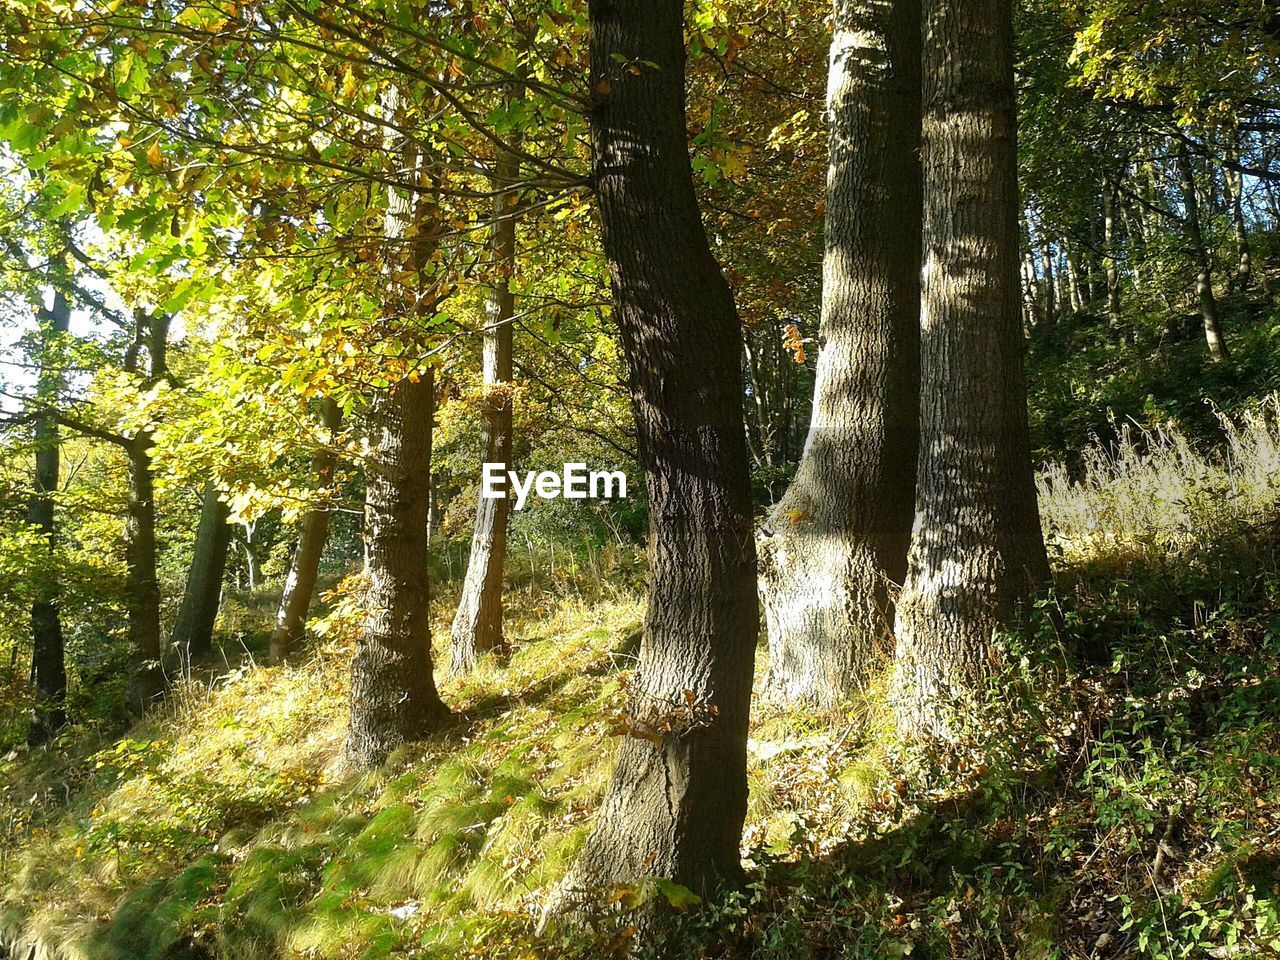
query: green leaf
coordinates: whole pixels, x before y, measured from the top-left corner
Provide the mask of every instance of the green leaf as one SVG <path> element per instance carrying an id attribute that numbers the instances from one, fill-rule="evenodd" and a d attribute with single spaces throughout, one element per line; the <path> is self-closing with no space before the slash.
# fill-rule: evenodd
<path id="1" fill-rule="evenodd" d="M 170 296 L 161 306 L 162 311 L 169 314 L 175 313 L 183 308 L 199 290 L 193 278 L 188 278 L 179 282 Z"/>
<path id="2" fill-rule="evenodd" d="M 86 194 L 85 186 L 78 184 L 72 186 L 66 195 L 59 200 L 49 212 L 49 217 L 56 219 L 78 211 L 83 207 Z"/>
<path id="3" fill-rule="evenodd" d="M 658 877 L 654 877 L 651 881 L 655 889 L 669 904 L 672 908 L 682 912 L 702 903 L 701 898 L 686 887 L 668 879 Z"/>
<path id="4" fill-rule="evenodd" d="M 44 129 L 34 124 L 25 122 L 20 124 L 10 139 L 11 144 L 15 150 L 23 151 L 33 149 L 44 136 Z"/>

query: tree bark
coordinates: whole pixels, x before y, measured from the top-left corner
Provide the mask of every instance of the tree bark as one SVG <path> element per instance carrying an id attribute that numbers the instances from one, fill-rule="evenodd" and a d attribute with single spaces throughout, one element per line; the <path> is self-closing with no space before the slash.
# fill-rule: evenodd
<path id="1" fill-rule="evenodd" d="M 290 655 L 294 647 L 304 637 L 306 617 L 318 579 L 319 568 L 328 535 L 330 509 L 327 503 L 310 506 L 302 519 L 298 542 L 284 588 L 269 648 L 270 659 L 278 663 Z M 312 459 L 312 470 L 318 494 L 325 497 L 336 468 L 336 458 L 328 446 L 320 446 Z M 341 410 L 333 400 L 326 398 L 318 404 L 322 419 L 331 436 L 341 428 Z"/>
<path id="2" fill-rule="evenodd" d="M 1086 305 L 1080 278 L 1080 269 L 1078 256 L 1069 241 L 1063 241 L 1065 272 L 1068 283 L 1069 305 L 1071 312 L 1077 312 L 1083 310 Z"/>
<path id="3" fill-rule="evenodd" d="M 1196 291 L 1206 340 L 1211 358 L 1217 363 L 1230 360 L 1230 354 L 1222 330 L 1216 298 L 1213 291 L 1211 258 L 1204 240 L 1200 219 L 1198 194 L 1194 177 L 1194 170 L 1185 143 L 1178 143 L 1176 160 L 1182 196 L 1184 229 L 1197 272 Z"/>
<path id="4" fill-rule="evenodd" d="M 375 402 L 365 421 L 373 450 L 367 462 L 366 534 L 369 551 L 369 590 L 366 602 L 368 612 L 352 666 L 350 723 L 344 752 L 350 764 L 363 768 L 379 765 L 397 746 L 420 739 L 449 716 L 435 685 L 431 656 L 430 601 L 426 543 L 427 499 L 425 479 L 430 467 L 434 398 L 433 369 L 427 366 L 416 383 L 406 378 Z"/>
<path id="5" fill-rule="evenodd" d="M 991 632 L 1048 573 L 1030 458 L 1023 359 L 1024 343 L 1019 330 L 1016 148 L 1011 0 L 924 0 L 924 263 L 922 297 L 922 417 L 916 510 L 907 577 L 896 614 L 901 683 L 897 705 L 904 730 L 925 735 L 946 735 L 949 701 L 985 676 L 992 662 Z"/>
<path id="6" fill-rule="evenodd" d="M 209 482 L 202 493 L 202 504 L 192 558 L 183 598 L 171 637 L 171 647 L 176 649 L 184 664 L 189 664 L 209 653 L 221 597 L 223 580 L 232 533 L 229 523 L 229 507 L 222 499 L 216 486 Z"/>
<path id="7" fill-rule="evenodd" d="M 56 342 L 69 328 L 70 305 L 62 293 L 55 293 L 51 310 L 40 309 L 40 351 L 36 401 L 39 407 L 34 418 L 34 485 L 29 507 L 29 523 L 38 530 L 46 545 L 46 568 L 37 572 L 36 593 L 31 610 L 33 649 L 31 671 L 34 702 L 27 740 L 32 747 L 42 744 L 67 723 L 66 704 L 67 680 L 63 632 L 59 609 L 61 582 L 55 548 L 59 534 L 55 503 L 60 477 L 60 444 L 58 426 L 48 406 L 55 402 L 61 379 L 52 356 Z"/>
<path id="8" fill-rule="evenodd" d="M 747 801 L 746 741 L 758 618 L 751 499 L 741 391 L 742 335 L 732 294 L 710 250 L 693 189 L 684 101 L 682 0 L 590 0 L 593 167 L 620 339 L 625 355 L 650 504 L 650 588 L 638 669 L 630 682 L 627 726 L 608 791 L 575 869 L 552 901 L 562 909 L 574 891 L 602 889 L 650 876 L 666 877 L 704 896 L 742 879 L 739 848 Z"/>
<path id="9" fill-rule="evenodd" d="M 166 684 L 162 661 L 162 642 L 160 616 L 161 598 L 157 570 L 156 519 L 151 450 L 153 438 L 151 429 L 141 429 L 130 441 L 128 449 L 130 484 L 127 507 L 126 534 L 126 590 L 130 638 L 139 664 L 130 684 L 129 702 L 132 709 L 143 710 L 163 691 Z M 148 372 L 142 383 L 148 390 L 167 376 L 167 343 L 170 319 L 166 314 L 138 311 L 136 340 L 126 367 L 139 368 L 138 348 L 145 344 L 148 357 Z"/>
<path id="10" fill-rule="evenodd" d="M 429 495 L 435 397 L 433 368 L 427 362 L 413 369 L 373 402 L 366 421 L 370 451 L 366 464 L 366 544 L 369 585 L 366 620 L 352 665 L 349 726 L 344 752 L 348 765 L 364 768 L 379 765 L 399 745 L 418 740 L 441 725 L 450 713 L 438 695 L 433 672 L 429 613 L 430 591 L 427 548 Z M 434 296 L 423 290 L 438 239 L 438 218 L 421 192 L 389 189 L 384 231 L 388 243 L 388 316 L 415 317 L 433 310 Z M 413 302 L 400 294 L 401 286 L 395 278 L 411 271 L 416 278 Z M 387 106 L 388 116 L 399 121 L 399 97 L 394 87 Z M 404 148 L 402 159 L 405 170 L 415 170 L 419 164 L 411 147 Z"/>
<path id="11" fill-rule="evenodd" d="M 1043 277 L 1044 281 L 1044 314 L 1047 324 L 1051 326 L 1056 322 L 1059 312 L 1058 294 L 1050 242 L 1047 237 L 1042 235 L 1040 243 L 1040 251 Z"/>
<path id="12" fill-rule="evenodd" d="M 509 154 L 503 154 L 497 162 L 492 185 L 496 192 L 490 248 L 495 279 L 488 298 L 483 345 L 484 418 L 483 433 L 484 463 L 502 463 L 504 476 L 511 469 L 512 431 L 513 321 L 516 303 L 510 284 L 515 268 L 517 191 L 510 189 L 519 175 L 518 162 Z M 478 496 L 472 543 L 458 607 L 451 628 L 451 670 L 456 676 L 472 671 L 483 654 L 493 652 L 503 656 L 507 651 L 503 628 L 503 592 L 510 500 L 484 497 Z"/>
<path id="13" fill-rule="evenodd" d="M 919 407 L 920 119 L 919 4 L 910 0 L 888 4 L 838 0 L 827 97 L 830 138 L 820 352 L 810 430 L 795 478 L 773 511 L 760 546 L 761 587 L 771 652 L 766 694 L 776 700 L 832 707 L 862 685 L 875 658 L 890 649 L 893 593 L 904 577 L 913 514 Z"/>
<path id="14" fill-rule="evenodd" d="M 1116 213 L 1116 186 L 1109 178 L 1104 182 L 1103 190 L 1104 248 L 1108 322 L 1111 329 L 1117 332 L 1121 331 L 1122 323 L 1119 279 L 1117 218 Z"/>
<path id="15" fill-rule="evenodd" d="M 1227 191 L 1231 222 L 1237 250 L 1237 267 L 1233 282 L 1237 289 L 1244 290 L 1248 288 L 1252 277 L 1252 265 L 1248 233 L 1244 214 L 1243 193 L 1244 184 L 1243 175 L 1224 166 L 1223 170 L 1224 182 Z M 1227 154 L 1229 160 L 1236 161 L 1238 154 L 1238 134 L 1232 134 Z"/>

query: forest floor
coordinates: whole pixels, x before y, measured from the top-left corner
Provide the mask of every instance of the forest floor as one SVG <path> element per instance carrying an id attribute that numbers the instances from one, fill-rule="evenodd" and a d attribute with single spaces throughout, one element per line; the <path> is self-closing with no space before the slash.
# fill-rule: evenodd
<path id="1" fill-rule="evenodd" d="M 652 883 L 619 893 L 616 908 L 586 928 L 535 937 L 532 910 L 576 854 L 607 780 L 625 672 L 634 661 L 642 609 L 637 584 L 640 560 L 622 550 L 573 571 L 524 577 L 511 592 L 512 660 L 441 684 L 457 720 L 430 741 L 400 750 L 380 772 L 356 777 L 337 768 L 358 604 L 352 598 L 330 607 L 313 646 L 292 664 L 267 668 L 247 654 L 216 676 L 182 683 L 169 703 L 125 734 L 90 725 L 65 734 L 54 750 L 15 751 L 0 760 L 0 939 L 16 959 L 40 943 L 48 956 L 102 960 L 181 958 L 604 957 L 630 946 L 666 957 L 1020 957 L 1280 957 L 1280 436 L 1274 399 L 1226 431 L 1228 447 L 1211 457 L 1174 432 L 1129 432 L 1117 448 L 1085 450 L 1079 470 L 1042 473 L 1041 494 L 1056 583 L 1005 642 L 1010 667 L 966 713 L 948 750 L 905 750 L 895 741 L 880 682 L 845 710 L 829 714 L 757 710 L 750 740 L 751 801 L 744 847 L 750 885 L 716 906 L 678 916 L 669 938 L 632 945 L 631 906 L 672 892 Z M 436 637 L 447 637 L 449 584 L 437 603 Z M 252 597 L 237 616 L 244 620 L 270 600 Z"/>

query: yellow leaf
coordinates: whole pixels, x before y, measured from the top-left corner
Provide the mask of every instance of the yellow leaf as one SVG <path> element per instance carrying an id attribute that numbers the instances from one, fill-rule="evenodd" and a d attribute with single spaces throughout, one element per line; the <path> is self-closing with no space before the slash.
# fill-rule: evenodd
<path id="1" fill-rule="evenodd" d="M 148 161 L 153 168 L 160 168 L 163 164 L 163 157 L 158 143 L 153 143 L 148 150 L 146 155 Z"/>

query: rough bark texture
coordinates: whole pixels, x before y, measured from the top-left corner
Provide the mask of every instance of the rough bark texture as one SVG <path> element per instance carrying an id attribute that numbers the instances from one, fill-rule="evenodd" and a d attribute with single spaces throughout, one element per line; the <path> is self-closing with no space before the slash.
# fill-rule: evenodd
<path id="1" fill-rule="evenodd" d="M 554 898 L 551 910 L 562 909 L 575 890 L 595 890 L 649 876 L 667 877 L 703 895 L 741 879 L 739 847 L 746 808 L 746 739 L 758 618 L 751 502 L 741 394 L 742 331 L 730 290 L 709 248 L 697 206 L 688 154 L 684 100 L 684 54 L 681 0 L 591 0 L 590 15 L 593 163 L 618 326 L 626 360 L 650 503 L 650 588 L 638 669 L 632 678 L 629 709 L 631 731 L 619 746 L 613 777 L 575 871 Z"/>
<path id="2" fill-rule="evenodd" d="M 1011 6 L 1009 0 L 925 0 L 924 60 L 924 267 L 922 297 L 922 419 L 916 510 L 907 578 L 897 611 L 897 637 L 903 687 L 898 705 L 905 729 L 945 735 L 946 702 L 983 674 L 990 664 L 992 630 L 1047 572 L 1030 459 L 1018 300 L 1018 248 Z"/>
<path id="3" fill-rule="evenodd" d="M 1179 143 L 1177 161 L 1183 204 L 1184 228 L 1197 271 L 1197 296 L 1206 340 L 1211 357 L 1216 363 L 1229 360 L 1229 352 L 1222 330 L 1216 298 L 1212 286 L 1212 267 L 1209 253 L 1204 240 L 1200 219 L 1198 194 L 1195 183 L 1193 166 L 1185 144 Z"/>
<path id="4" fill-rule="evenodd" d="M 496 195 L 490 248 L 495 279 L 487 303 L 487 324 L 483 338 L 483 380 L 485 392 L 483 462 L 503 464 L 504 473 L 511 468 L 512 416 L 510 385 L 513 374 L 513 323 L 515 303 L 510 283 L 515 263 L 517 193 L 510 191 Z M 473 670 L 480 656 L 487 652 L 506 653 L 503 629 L 503 592 L 510 500 L 479 497 L 470 554 L 457 611 L 451 627 L 451 672 L 459 675 Z M 497 165 L 493 185 L 498 191 L 514 183 L 519 172 L 515 159 L 505 154 Z"/>
<path id="5" fill-rule="evenodd" d="M 40 409 L 34 419 L 35 456 L 33 493 L 29 505 L 29 521 L 40 533 L 47 545 L 48 562 L 36 585 L 37 592 L 31 610 L 33 648 L 31 674 L 34 699 L 28 742 L 32 747 L 43 743 L 68 721 L 65 706 L 67 686 L 63 633 L 59 608 L 61 585 L 57 563 L 54 555 L 58 533 L 54 496 L 59 486 L 60 462 L 59 431 L 52 412 L 43 408 L 55 400 L 60 379 L 52 365 L 50 354 L 54 341 L 68 330 L 70 307 L 64 296 L 56 294 L 50 311 L 41 310 L 41 343 L 40 370 L 36 392 Z"/>
<path id="6" fill-rule="evenodd" d="M 143 428 L 131 439 L 128 449 L 130 486 L 128 496 L 126 526 L 126 601 L 131 642 L 138 661 L 137 671 L 131 681 L 129 698 L 131 709 L 144 709 L 164 690 L 165 680 L 162 662 L 162 644 L 160 614 L 161 599 L 157 569 L 155 498 L 151 456 L 152 432 Z M 137 335 L 127 366 L 137 367 L 139 348 L 145 345 L 149 367 L 143 382 L 149 388 L 167 376 L 167 342 L 170 318 L 162 313 L 151 315 L 139 312 L 137 316 Z"/>
<path id="7" fill-rule="evenodd" d="M 380 764 L 395 747 L 423 738 L 449 714 L 437 692 L 432 669 L 427 556 L 427 508 L 426 477 L 430 464 L 434 399 L 433 378 L 429 366 L 419 381 L 402 380 L 388 396 L 376 400 L 366 424 L 372 449 L 367 465 L 366 536 L 368 544 L 370 582 L 365 623 L 352 666 L 351 711 L 345 754 L 353 766 L 366 767 Z"/>
<path id="8" fill-rule="evenodd" d="M 771 650 L 766 692 L 774 699 L 833 706 L 864 682 L 870 662 L 889 647 L 893 595 L 904 576 L 913 515 L 919 405 L 920 120 L 919 5 L 913 0 L 891 3 L 838 0 L 827 96 L 830 137 L 820 354 L 810 429 L 796 477 L 773 511 L 760 547 L 761 588 Z"/>
<path id="9" fill-rule="evenodd" d="M 366 556 L 370 582 L 365 623 L 352 666 L 349 727 L 344 753 L 349 765 L 367 768 L 382 763 L 395 747 L 420 739 L 439 726 L 449 713 L 438 695 L 433 673 L 429 614 L 428 515 L 435 394 L 433 368 L 426 362 L 373 401 L 366 423 L 370 453 L 366 461 Z M 385 229 L 390 277 L 412 272 L 419 287 L 429 282 L 427 272 L 437 241 L 438 228 L 432 208 L 421 193 L 389 190 Z M 434 296 L 419 289 L 411 304 L 394 280 L 388 284 L 388 314 L 411 317 L 433 309 Z M 417 169 L 417 156 L 407 147 L 402 158 L 404 170 Z M 398 118 L 398 97 L 393 90 L 387 114 Z M 417 239 L 407 243 L 395 243 L 411 236 Z"/>
<path id="10" fill-rule="evenodd" d="M 323 504 L 309 509 L 303 518 L 293 559 L 286 581 L 269 648 L 269 657 L 277 662 L 289 656 L 295 646 L 304 636 L 306 617 L 317 583 L 320 563 L 328 536 L 329 508 Z M 317 490 L 324 494 L 332 480 L 337 460 L 328 447 L 322 445 L 312 457 L 312 469 Z M 330 434 L 336 433 L 341 428 L 341 411 L 335 402 L 326 398 L 320 402 L 320 414 Z"/>

